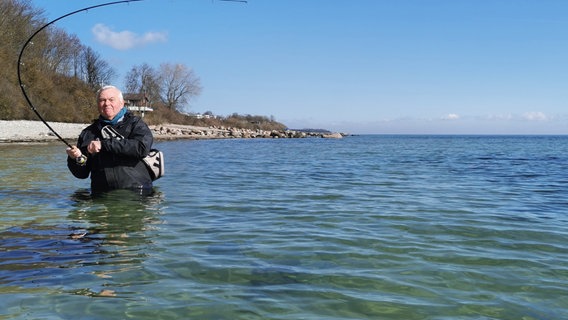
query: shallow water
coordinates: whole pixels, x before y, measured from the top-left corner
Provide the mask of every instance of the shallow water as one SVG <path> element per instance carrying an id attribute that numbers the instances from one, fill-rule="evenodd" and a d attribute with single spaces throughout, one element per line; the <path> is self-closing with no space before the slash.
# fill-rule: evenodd
<path id="1" fill-rule="evenodd" d="M 568 319 L 568 137 L 478 136 L 353 136 L 339 140 L 307 139 L 169 141 L 156 144 L 166 154 L 166 176 L 156 182 L 155 194 L 146 198 L 123 190 L 92 198 L 88 191 L 88 180 L 77 180 L 66 170 L 64 145 L 0 145 L 0 295 L 0 319 L 456 319 Z"/>

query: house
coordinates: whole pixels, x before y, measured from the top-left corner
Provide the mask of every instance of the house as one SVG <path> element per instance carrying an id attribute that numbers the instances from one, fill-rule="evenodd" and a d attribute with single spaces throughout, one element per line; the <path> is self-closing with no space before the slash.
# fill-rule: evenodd
<path id="1" fill-rule="evenodd" d="M 198 119 L 216 119 L 217 117 L 217 116 L 210 113 L 200 114 L 202 113 L 187 113 L 184 115 Z"/>
<path id="2" fill-rule="evenodd" d="M 123 95 L 125 106 L 131 111 L 136 111 L 141 112 L 141 116 L 144 117 L 144 112 L 149 111 L 153 111 L 154 108 L 148 107 L 149 100 L 144 93 L 132 94 L 134 93 L 126 93 Z"/>

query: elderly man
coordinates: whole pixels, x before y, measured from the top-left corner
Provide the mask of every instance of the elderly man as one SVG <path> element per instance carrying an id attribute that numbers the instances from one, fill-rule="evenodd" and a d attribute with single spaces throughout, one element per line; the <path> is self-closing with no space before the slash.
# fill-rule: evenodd
<path id="1" fill-rule="evenodd" d="M 153 134 L 141 118 L 130 113 L 124 105 L 122 92 L 114 86 L 105 86 L 97 92 L 97 99 L 99 118 L 81 132 L 76 147 L 67 148 L 67 164 L 69 169 L 74 176 L 81 179 L 85 179 L 91 175 L 91 192 L 96 193 L 117 189 L 131 189 L 143 191 L 149 191 L 152 187 L 152 180 L 147 168 L 142 160 L 150 151 L 153 141 Z"/>

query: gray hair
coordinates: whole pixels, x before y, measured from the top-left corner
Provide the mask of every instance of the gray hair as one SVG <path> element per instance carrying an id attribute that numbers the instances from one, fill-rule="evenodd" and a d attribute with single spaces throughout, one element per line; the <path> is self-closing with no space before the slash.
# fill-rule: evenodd
<path id="1" fill-rule="evenodd" d="M 100 95 L 102 91 L 109 89 L 115 89 L 118 93 L 118 97 L 120 101 L 124 101 L 122 91 L 115 86 L 111 85 L 106 85 L 97 90 L 96 95 L 97 101 L 100 97 Z"/>

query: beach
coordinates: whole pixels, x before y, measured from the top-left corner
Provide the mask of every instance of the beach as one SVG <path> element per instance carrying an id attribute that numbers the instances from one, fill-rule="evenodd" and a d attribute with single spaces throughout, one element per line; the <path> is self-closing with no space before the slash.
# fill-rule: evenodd
<path id="1" fill-rule="evenodd" d="M 40 121 L 16 120 L 6 121 L 8 120 L 0 120 L 0 143 L 11 142 L 44 142 L 57 140 L 57 138 L 48 128 L 45 124 Z M 49 125 L 63 138 L 72 142 L 76 140 L 79 134 L 88 124 L 65 123 L 57 122 L 48 122 Z"/>
<path id="2" fill-rule="evenodd" d="M 56 136 L 42 121 L 18 120 L 0 120 L 0 143 L 48 142 L 58 140 Z M 166 124 L 162 125 L 150 125 L 149 127 L 152 131 L 155 139 L 160 140 L 183 139 L 214 138 L 231 137 L 236 134 L 235 129 L 213 128 L 202 127 L 186 125 Z M 85 123 L 76 123 L 48 122 L 49 125 L 64 139 L 70 143 L 74 144 L 81 131 L 89 125 Z"/>
<path id="3" fill-rule="evenodd" d="M 203 127 L 187 125 L 169 124 L 161 125 L 149 125 L 156 140 L 189 139 L 213 139 L 236 138 L 301 138 L 312 136 L 327 138 L 340 138 L 345 134 L 337 133 L 305 132 L 289 130 L 280 131 L 255 130 L 235 128 L 213 127 Z M 58 139 L 54 133 L 41 121 L 17 120 L 0 120 L 0 143 L 50 142 Z M 82 130 L 90 124 L 54 122 L 47 122 L 62 138 L 73 144 L 76 140 Z"/>

